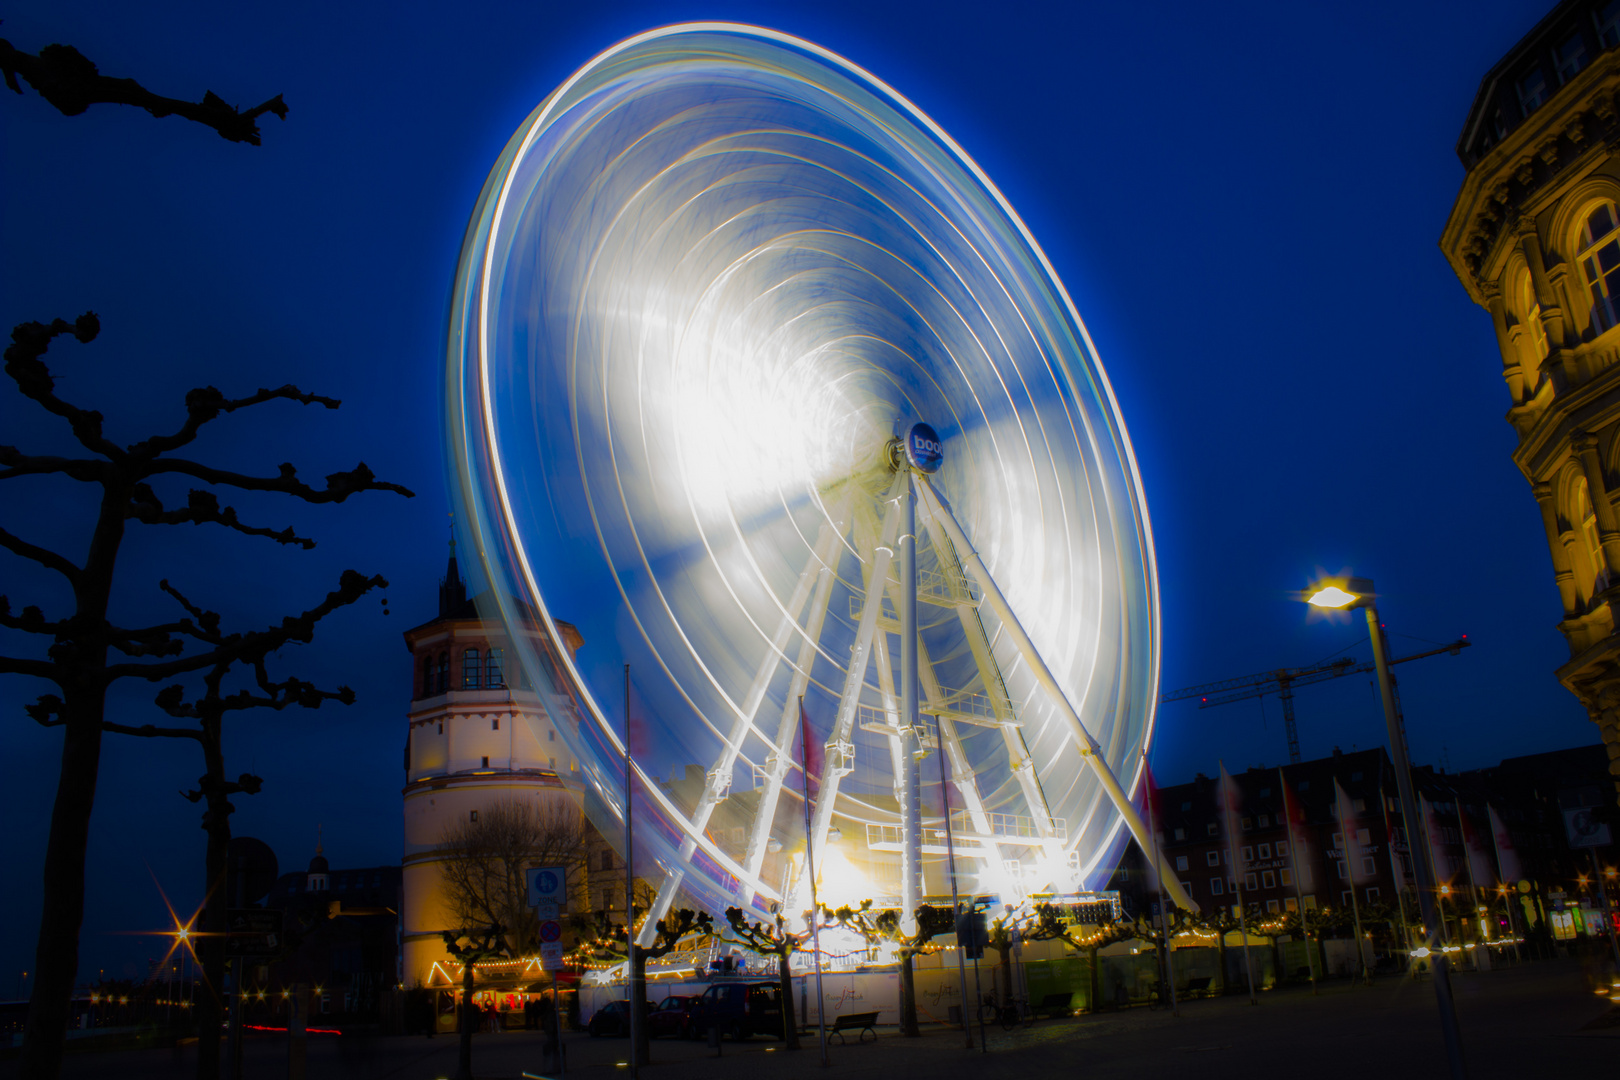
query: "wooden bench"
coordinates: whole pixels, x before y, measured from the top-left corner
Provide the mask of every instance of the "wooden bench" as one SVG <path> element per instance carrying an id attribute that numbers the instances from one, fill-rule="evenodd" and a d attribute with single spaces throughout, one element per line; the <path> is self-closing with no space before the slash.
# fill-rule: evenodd
<path id="1" fill-rule="evenodd" d="M 862 1013 L 842 1014 L 835 1017 L 833 1025 L 828 1029 L 830 1035 L 837 1035 L 841 1044 L 845 1043 L 844 1031 L 858 1031 L 858 1042 L 864 1042 L 869 1033 L 876 1040 L 875 1026 L 879 1013 L 876 1011 Z"/>

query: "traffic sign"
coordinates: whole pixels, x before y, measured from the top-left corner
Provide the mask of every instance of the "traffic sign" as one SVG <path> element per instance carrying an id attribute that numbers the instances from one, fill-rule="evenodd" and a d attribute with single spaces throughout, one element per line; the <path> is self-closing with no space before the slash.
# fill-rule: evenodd
<path id="1" fill-rule="evenodd" d="M 529 868 L 525 871 L 527 884 L 527 907 L 537 907 L 544 903 L 566 905 L 566 866 L 556 865 Z"/>
<path id="2" fill-rule="evenodd" d="M 283 913 L 280 909 L 244 909 L 227 909 L 226 954 L 233 956 L 277 956 L 282 945 Z"/>
<path id="3" fill-rule="evenodd" d="M 560 941 L 562 930 L 560 923 L 553 921 L 545 921 L 540 924 L 539 935 L 542 943 L 551 943 Z"/>
<path id="4" fill-rule="evenodd" d="M 563 952 L 561 943 L 542 943 L 540 947 L 541 968 L 545 971 L 559 971 L 565 966 L 563 959 Z"/>
<path id="5" fill-rule="evenodd" d="M 536 906 L 537 918 L 542 921 L 559 919 L 560 914 L 560 905 L 553 903 L 542 903 Z"/>

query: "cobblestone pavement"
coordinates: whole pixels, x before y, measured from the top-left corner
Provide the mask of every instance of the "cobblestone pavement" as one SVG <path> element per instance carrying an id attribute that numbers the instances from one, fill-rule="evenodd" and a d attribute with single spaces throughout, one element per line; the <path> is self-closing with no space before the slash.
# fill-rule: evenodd
<path id="1" fill-rule="evenodd" d="M 640 1071 L 649 1080 L 746 1080 L 834 1076 L 894 1079 L 928 1076 L 1020 1080 L 1051 1076 L 1106 1080 L 1146 1075 L 1218 1080 L 1249 1080 L 1275 1072 L 1321 1080 L 1444 1080 L 1447 1074 L 1431 985 L 1390 978 L 1366 988 L 1334 982 L 1315 997 L 1305 988 L 1264 993 L 1255 1007 L 1243 996 L 1186 1003 L 1178 1016 L 1145 1009 L 1037 1023 L 1006 1033 L 992 1027 L 987 1051 L 965 1049 L 963 1032 L 934 1028 L 919 1039 L 905 1039 L 888 1029 L 874 1042 L 830 1046 L 831 1069 L 823 1071 L 815 1038 L 793 1053 L 768 1038 L 725 1044 L 719 1058 L 705 1043 L 654 1042 L 653 1064 Z M 1620 1076 L 1620 1011 L 1589 991 L 1578 964 L 1547 962 L 1455 977 L 1459 1014 L 1472 1080 L 1521 1080 L 1551 1071 Z M 310 1039 L 308 1080 L 435 1080 L 453 1075 L 458 1045 L 453 1037 L 330 1037 Z M 95 1077 L 146 1080 L 190 1078 L 195 1072 L 193 1049 L 69 1055 L 63 1074 L 67 1080 Z M 542 1066 L 542 1038 L 531 1031 L 477 1036 L 473 1059 L 479 1080 L 519 1080 L 525 1074 L 556 1077 Z M 624 1077 L 627 1040 L 568 1036 L 568 1076 L 588 1080 Z M 285 1044 L 269 1038 L 246 1048 L 246 1080 L 286 1080 Z M 16 1076 L 14 1059 L 0 1063 L 0 1080 Z"/>

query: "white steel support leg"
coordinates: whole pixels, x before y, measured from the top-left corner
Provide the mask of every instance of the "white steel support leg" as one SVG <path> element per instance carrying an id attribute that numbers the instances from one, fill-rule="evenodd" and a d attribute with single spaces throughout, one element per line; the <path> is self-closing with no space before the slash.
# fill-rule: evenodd
<path id="1" fill-rule="evenodd" d="M 901 748 L 900 801 L 902 832 L 902 928 L 914 928 L 916 909 L 923 894 L 921 852 L 921 800 L 918 758 L 918 659 L 916 531 L 915 498 L 909 469 L 903 469 L 901 475 L 905 481 L 900 500 L 900 532 L 898 538 L 898 556 L 900 564 L 900 616 Z M 879 580 L 879 589 L 868 592 L 869 601 L 875 595 L 880 604 L 883 591 Z"/>
<path id="2" fill-rule="evenodd" d="M 1091 767 L 1142 850 L 1147 853 L 1156 850 L 1143 821 L 1101 754 L 1100 747 L 1087 730 L 1077 712 L 1027 634 L 961 527 L 925 476 L 918 476 L 917 486 L 934 520 L 945 530 L 963 561 L 964 567 L 979 585 L 1020 653 L 1068 723 L 1083 760 Z M 1198 906 L 1182 887 L 1176 873 L 1161 853 L 1160 870 L 1173 900 L 1187 911 L 1198 912 Z"/>
<path id="3" fill-rule="evenodd" d="M 810 840 L 818 850 L 824 847 L 842 777 L 847 771 L 842 761 L 835 758 L 832 748 L 848 743 L 852 735 L 881 606 L 881 602 L 869 602 L 864 605 L 844 681 L 827 753 L 824 758 L 818 796 L 810 828 Z M 893 560 L 893 547 L 900 523 L 899 497 L 906 477 L 898 476 L 886 496 L 886 507 L 881 534 L 872 561 L 870 580 L 881 583 L 887 579 Z M 808 902 L 808 881 L 801 879 L 794 891 L 793 913 L 801 912 Z"/>
<path id="4" fill-rule="evenodd" d="M 1034 822 L 1044 845 L 1056 843 L 1052 816 L 1021 729 L 1009 722 L 1015 719 L 1005 684 L 977 608 L 958 605 L 956 612 L 980 676 L 997 718 L 1004 721 L 1001 732 L 1010 770 L 1020 786 L 1029 813 Z M 921 500 L 940 565 L 953 573 L 964 573 L 961 560 L 951 539 L 934 517 L 926 501 Z"/>
<path id="5" fill-rule="evenodd" d="M 773 827 L 777 807 L 787 774 L 791 769 L 791 746 L 798 724 L 798 701 L 807 689 L 830 601 L 832 588 L 837 579 L 836 564 L 831 562 L 823 568 L 815 591 L 796 662 L 767 763 L 768 769 L 750 830 L 744 865 L 751 877 L 757 878 L 761 869 Z M 743 883 L 737 900 L 745 906 L 752 901 L 752 888 Z"/>
<path id="6" fill-rule="evenodd" d="M 734 719 L 717 761 L 707 774 L 704 791 L 690 817 L 690 829 L 680 849 L 679 860 L 667 870 L 656 897 L 637 939 L 644 948 L 653 945 L 658 925 L 670 909 L 697 846 L 696 835 L 703 832 L 715 809 L 728 793 L 737 758 L 745 740 L 754 729 L 755 718 L 794 633 L 798 630 L 800 615 L 831 560 L 835 558 L 841 542 L 841 530 L 832 520 L 824 521 L 810 557 L 783 612 L 779 626 Z"/>

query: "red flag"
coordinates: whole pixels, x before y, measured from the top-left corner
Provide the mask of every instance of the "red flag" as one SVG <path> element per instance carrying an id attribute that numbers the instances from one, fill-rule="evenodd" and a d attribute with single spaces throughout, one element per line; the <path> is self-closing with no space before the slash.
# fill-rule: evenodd
<path id="1" fill-rule="evenodd" d="M 1335 777 L 1336 818 L 1341 832 L 1340 852 L 1346 868 L 1346 880 L 1353 882 L 1365 881 L 1369 876 L 1364 866 L 1364 850 L 1360 837 L 1360 822 L 1350 798 Z"/>
<path id="2" fill-rule="evenodd" d="M 1504 884 L 1515 885 L 1522 876 L 1520 861 L 1509 832 L 1494 808 L 1488 806 L 1488 815 L 1502 881 Z"/>
<path id="3" fill-rule="evenodd" d="M 807 805 L 813 805 L 815 794 L 819 792 L 824 756 L 824 748 L 814 739 L 808 716 L 801 696 L 800 703 L 800 729 L 801 751 L 799 757 L 804 776 L 804 792 Z"/>
<path id="4" fill-rule="evenodd" d="M 1220 772 L 1219 802 L 1233 876 L 1241 883 L 1246 864 L 1242 858 L 1240 819 L 1241 793 L 1221 761 Z"/>

